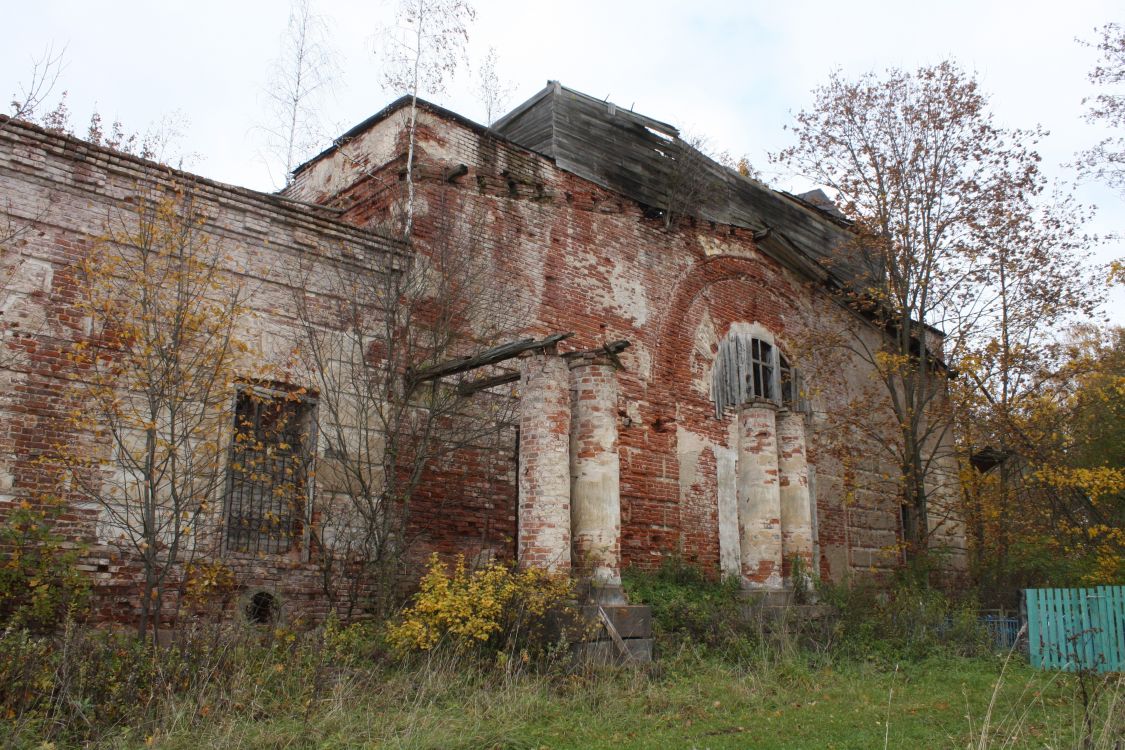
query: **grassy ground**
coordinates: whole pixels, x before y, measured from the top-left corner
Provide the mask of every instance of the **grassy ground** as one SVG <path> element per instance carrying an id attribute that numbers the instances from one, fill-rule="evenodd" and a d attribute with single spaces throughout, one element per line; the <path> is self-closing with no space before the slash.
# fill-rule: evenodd
<path id="1" fill-rule="evenodd" d="M 813 667 L 796 655 L 782 660 L 748 660 L 742 666 L 684 650 L 664 657 L 656 667 L 571 675 L 500 677 L 435 663 L 390 671 L 361 690 L 349 681 L 301 706 L 249 706 L 211 721 L 185 717 L 149 740 L 156 747 L 335 748 L 608 748 L 762 748 L 1081 748 L 1082 711 L 1076 677 L 1036 672 L 1017 662 L 1009 663 L 994 697 L 1003 666 L 1001 659 L 941 656 L 895 665 L 862 662 Z M 1103 693 L 1094 726 L 1096 748 L 1110 748 L 1125 729 L 1123 683 L 1118 681 Z"/>
<path id="2" fill-rule="evenodd" d="M 629 576 L 630 598 L 652 605 L 659 658 L 654 664 L 612 669 L 578 668 L 560 654 L 548 635 L 533 643 L 529 621 L 496 630 L 492 639 L 444 633 L 439 648 L 405 657 L 382 623 L 327 624 L 309 629 L 200 622 L 179 632 L 168 647 L 155 648 L 130 636 L 69 623 L 60 633 L 36 636 L 14 627 L 0 628 L 0 750 L 123 747 L 287 749 L 291 748 L 578 749 L 685 748 L 824 749 L 1125 750 L 1125 674 L 1104 678 L 1031 670 L 1020 656 L 996 656 L 970 602 L 959 604 L 938 591 L 906 581 L 887 587 L 822 587 L 818 594 L 831 608 L 823 618 L 794 618 L 781 628 L 775 620 L 746 619 L 737 582 L 714 582 L 682 564 Z M 456 595 L 449 600 L 470 611 L 475 598 Z M 459 592 L 453 584 L 432 588 L 437 592 Z M 397 623 L 422 616 L 408 610 Z"/>

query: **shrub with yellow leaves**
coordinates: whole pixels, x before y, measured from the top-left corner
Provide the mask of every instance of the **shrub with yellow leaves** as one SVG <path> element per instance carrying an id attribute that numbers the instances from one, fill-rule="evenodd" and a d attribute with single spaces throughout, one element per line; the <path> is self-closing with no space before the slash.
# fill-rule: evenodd
<path id="1" fill-rule="evenodd" d="M 62 622 L 68 613 L 78 613 L 86 604 L 89 584 L 76 567 L 80 550 L 57 531 L 56 522 L 62 510 L 62 504 L 55 498 L 45 498 L 34 505 L 25 500 L 5 510 L 0 525 L 0 629 L 11 627 L 26 628 L 33 632 L 51 632 Z"/>
<path id="2" fill-rule="evenodd" d="M 428 651 L 444 643 L 459 651 L 478 649 L 501 652 L 515 649 L 532 652 L 546 647 L 547 613 L 563 608 L 573 595 L 570 577 L 536 568 L 518 570 L 498 562 L 473 571 L 468 570 L 464 558 L 458 556 L 451 574 L 435 553 L 431 558 L 412 605 L 388 628 L 387 641 L 401 653 Z"/>

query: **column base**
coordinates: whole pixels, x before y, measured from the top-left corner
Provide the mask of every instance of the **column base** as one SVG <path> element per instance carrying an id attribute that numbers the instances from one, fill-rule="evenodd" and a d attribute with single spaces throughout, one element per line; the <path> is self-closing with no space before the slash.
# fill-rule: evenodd
<path id="1" fill-rule="evenodd" d="M 783 587 L 766 587 L 748 584 L 744 580 L 742 584 L 741 597 L 751 606 L 786 606 L 792 603 L 793 594 L 792 589 Z"/>
<path id="2" fill-rule="evenodd" d="M 583 605 L 619 606 L 629 604 L 620 583 L 601 582 L 591 579 L 583 579 L 576 584 L 575 592 L 578 602 Z"/>

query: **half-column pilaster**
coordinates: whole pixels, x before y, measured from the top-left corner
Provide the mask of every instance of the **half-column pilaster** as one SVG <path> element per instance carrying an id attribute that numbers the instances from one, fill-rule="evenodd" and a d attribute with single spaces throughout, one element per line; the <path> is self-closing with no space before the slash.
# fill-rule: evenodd
<path id="1" fill-rule="evenodd" d="M 744 587 L 757 589 L 781 589 L 783 562 L 776 423 L 777 408 L 772 402 L 757 400 L 741 406 L 738 413 L 738 429 L 737 494 L 740 539 L 741 569 Z"/>
<path id="2" fill-rule="evenodd" d="M 521 360 L 520 369 L 519 444 L 518 561 L 521 568 L 538 567 L 554 571 L 569 571 L 571 564 L 571 495 L 570 454 L 571 400 L 568 365 L 563 358 L 553 353 L 535 353 Z"/>
<path id="3" fill-rule="evenodd" d="M 620 590 L 620 544 L 621 526 L 620 503 L 620 461 L 618 446 L 616 368 L 602 358 L 587 356 L 571 362 L 571 420 L 570 464 L 572 509 L 573 559 L 575 569 L 588 581 L 591 590 L 602 603 L 622 601 Z"/>

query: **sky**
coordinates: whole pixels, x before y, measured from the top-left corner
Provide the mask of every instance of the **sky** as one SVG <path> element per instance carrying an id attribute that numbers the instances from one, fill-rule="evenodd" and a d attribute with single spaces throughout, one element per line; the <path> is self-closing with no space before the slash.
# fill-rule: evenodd
<path id="1" fill-rule="evenodd" d="M 511 87 L 510 108 L 531 96 L 551 80 L 672 124 L 705 140 L 712 151 L 747 157 L 773 187 L 802 191 L 810 186 L 771 165 L 768 156 L 793 142 L 785 128 L 812 100 L 811 90 L 838 68 L 846 77 L 893 67 L 910 69 L 952 58 L 976 74 L 999 124 L 1008 127 L 1044 126 L 1051 135 L 1038 145 L 1046 174 L 1065 181 L 1075 177 L 1064 165 L 1108 133 L 1083 121 L 1083 98 L 1094 92 L 1086 77 L 1098 54 L 1076 40 L 1095 40 L 1095 26 L 1125 19 L 1122 3 L 1093 0 L 949 0 L 927 3 L 803 0 L 699 0 L 692 2 L 613 0 L 475 0 L 476 18 L 469 31 L 468 66 L 477 68 L 490 47 L 496 48 L 498 76 Z M 269 121 L 266 88 L 288 19 L 288 0 L 161 0 L 94 2 L 0 0 L 8 32 L 0 51 L 0 94 L 16 92 L 46 48 L 63 51 L 65 65 L 54 94 L 66 90 L 76 129 L 82 131 L 95 108 L 108 121 L 119 118 L 129 130 L 144 131 L 168 116 L 180 117 L 182 138 L 173 146 L 188 170 L 217 180 L 263 190 L 276 189 L 278 181 L 266 164 L 262 126 Z M 391 1 L 312 0 L 314 9 L 326 19 L 341 72 L 323 107 L 323 144 L 398 96 L 381 85 L 380 30 L 391 24 Z M 1079 186 L 1079 199 L 1098 208 L 1089 230 L 1100 235 L 1125 232 L 1125 196 L 1093 183 Z M 485 119 L 475 74 L 463 67 L 442 93 L 426 97 L 477 121 Z M 1117 288 L 1106 310 L 1112 320 L 1125 325 L 1125 289 Z M 1096 249 L 1096 261 L 1125 256 L 1125 240 L 1109 240 Z"/>

